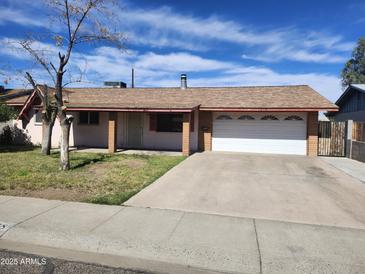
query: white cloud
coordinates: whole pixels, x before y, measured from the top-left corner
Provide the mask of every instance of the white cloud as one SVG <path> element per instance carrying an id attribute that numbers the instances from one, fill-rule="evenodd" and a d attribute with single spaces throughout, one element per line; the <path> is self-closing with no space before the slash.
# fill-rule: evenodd
<path id="1" fill-rule="evenodd" d="M 127 38 L 127 43 L 138 45 L 142 45 L 151 47 L 156 48 L 176 48 L 193 51 L 206 51 L 209 49 L 205 42 L 199 41 L 190 41 L 187 39 L 183 39 L 179 37 L 173 37 L 170 33 L 164 32 L 166 33 L 155 31 L 141 32 L 134 30 L 124 32 Z"/>
<path id="2" fill-rule="evenodd" d="M 134 63 L 136 68 L 149 69 L 157 69 L 163 71 L 188 71 L 195 72 L 204 71 L 223 70 L 230 69 L 234 67 L 234 65 L 229 63 L 210 59 L 203 58 L 199 56 L 186 53 L 182 52 L 176 53 L 172 53 L 164 55 L 156 54 L 151 52 L 146 54 L 139 56 L 138 60 Z"/>
<path id="3" fill-rule="evenodd" d="M 121 23 L 120 27 L 129 39 L 130 44 L 147 46 L 153 48 L 164 48 L 194 51 L 207 51 L 226 46 L 221 43 L 228 43 L 242 47 L 242 57 L 264 62 L 276 62 L 284 60 L 315 63 L 340 63 L 345 61 L 354 45 L 352 41 L 345 41 L 341 35 L 300 29 L 296 27 L 274 28 L 259 28 L 251 25 L 247 25 L 215 15 L 204 17 L 180 13 L 170 7 L 150 8 L 139 8 L 127 3 L 125 9 L 115 10 L 115 14 L 119 14 Z M 40 13 L 41 7 L 38 1 L 32 1 L 38 3 L 25 9 L 19 0 L 15 0 L 15 5 L 8 1 L 8 7 L 0 10 L 0 24 L 10 22 L 26 26 L 44 27 L 49 26 L 47 16 L 40 16 L 34 17 L 32 13 L 36 10 Z M 42 11 L 46 13 L 44 6 Z"/>
<path id="4" fill-rule="evenodd" d="M 249 59 L 267 62 L 278 62 L 284 60 L 297 61 L 302 62 L 325 63 L 344 63 L 348 59 L 346 56 L 332 53 L 324 52 L 320 53 L 314 52 L 304 49 L 299 49 L 296 47 L 288 45 L 284 46 L 284 45 L 279 44 L 267 48 L 267 49 L 259 54 L 255 55 L 249 55 L 243 54 L 241 57 L 244 59 Z"/>
<path id="5" fill-rule="evenodd" d="M 0 11 L 0 25 L 3 24 L 8 23 L 6 22 L 14 23 L 25 26 L 29 26 L 42 27 L 46 26 L 46 22 L 42 18 L 42 16 L 36 16 L 28 14 L 19 9 L 1 8 Z"/>
<path id="6" fill-rule="evenodd" d="M 164 7 L 155 9 L 142 9 L 130 7 L 125 10 L 120 11 L 123 26 L 127 28 L 131 43 L 147 45 L 154 47 L 165 47 L 176 48 L 199 51 L 211 49 L 216 46 L 215 42 L 222 42 L 240 45 L 248 51 L 241 57 L 264 61 L 274 61 L 289 60 L 303 62 L 326 63 L 339 63 L 345 61 L 349 52 L 355 43 L 344 41 L 343 36 L 313 31 L 306 31 L 293 27 L 264 30 L 251 26 L 246 26 L 230 20 L 225 20 L 217 16 L 211 16 L 204 18 L 178 13 L 168 7 Z"/>
<path id="7" fill-rule="evenodd" d="M 332 75 L 321 73 L 281 73 L 266 67 L 246 66 L 236 63 L 204 58 L 200 56 L 184 52 L 179 52 L 162 55 L 151 52 L 140 55 L 136 52 L 123 53 L 114 48 L 106 47 L 99 47 L 89 54 L 75 52 L 68 70 L 75 76 L 78 72 L 76 66 L 81 70 L 85 69 L 84 82 L 76 84 L 78 86 L 101 86 L 102 82 L 110 80 L 117 81 L 125 81 L 130 85 L 131 69 L 134 66 L 136 70 L 136 85 L 140 87 L 148 87 L 179 86 L 179 74 L 182 72 L 188 72 L 188 86 L 236 86 L 259 85 L 279 85 L 308 84 L 318 91 L 324 96 L 333 101 L 337 99 L 341 93 L 340 81 L 338 77 Z M 38 82 L 43 81 L 47 82 L 45 73 L 40 69 L 36 69 L 32 71 L 38 78 Z"/>
<path id="8" fill-rule="evenodd" d="M 82 66 L 87 60 L 87 81 L 100 85 L 105 80 L 120 80 L 129 82 L 130 79 L 131 67 L 134 66 L 136 70 L 136 86 L 142 86 L 158 87 L 161 86 L 179 86 L 179 73 L 184 72 L 188 72 L 188 84 L 191 86 L 235 86 L 258 85 L 279 85 L 308 84 L 330 100 L 335 101 L 341 93 L 340 80 L 337 76 L 321 73 L 281 73 L 266 67 L 246 66 L 237 63 L 208 59 L 195 55 L 184 52 L 179 52 L 162 55 L 151 52 L 146 54 L 138 55 L 131 55 L 119 54 L 116 59 L 118 52 L 110 53 L 114 51 L 105 46 L 102 50 L 99 48 L 94 51 L 94 54 L 88 55 L 78 54 L 74 63 Z"/>
<path id="9" fill-rule="evenodd" d="M 32 58 L 28 52 L 22 48 L 21 44 L 22 40 L 13 38 L 0 38 L 0 44 L 2 45 L 0 48 L 0 54 L 10 56 L 17 59 L 24 60 L 32 60 Z M 50 58 L 56 54 L 57 54 L 60 48 L 55 46 L 51 44 L 38 41 L 32 41 L 30 45 L 33 50 L 39 54 Z"/>
<path id="10" fill-rule="evenodd" d="M 156 9 L 140 9 L 131 7 L 121 11 L 121 18 L 124 24 L 128 24 L 134 26 L 139 25 L 148 26 L 153 29 L 156 30 L 178 33 L 181 39 L 185 39 L 189 40 L 191 37 L 195 37 L 207 39 L 222 40 L 237 43 L 260 44 L 269 44 L 277 41 L 277 32 L 266 32 L 256 33 L 251 31 L 248 27 L 244 27 L 234 21 L 226 20 L 222 20 L 216 16 L 212 16 L 205 18 L 201 18 L 190 15 L 184 15 L 174 12 L 170 7 L 164 7 Z"/>

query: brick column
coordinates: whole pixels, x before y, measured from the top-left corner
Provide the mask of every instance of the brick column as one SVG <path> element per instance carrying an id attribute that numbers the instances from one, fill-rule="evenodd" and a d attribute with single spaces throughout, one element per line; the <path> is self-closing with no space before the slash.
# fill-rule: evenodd
<path id="1" fill-rule="evenodd" d="M 307 119 L 307 155 L 310 156 L 317 156 L 318 154 L 318 112 L 308 112 Z"/>
<path id="2" fill-rule="evenodd" d="M 199 131 L 199 150 L 202 151 L 211 151 L 212 147 L 212 112 L 200 111 L 199 114 L 199 127 L 198 125 Z"/>
<path id="3" fill-rule="evenodd" d="M 191 114 L 189 113 L 184 113 L 183 115 L 183 119 L 182 138 L 182 152 L 184 156 L 189 156 L 190 154 L 190 124 Z"/>
<path id="4" fill-rule="evenodd" d="M 117 112 L 109 112 L 108 127 L 108 151 L 109 153 L 113 153 L 116 152 L 117 138 Z"/>

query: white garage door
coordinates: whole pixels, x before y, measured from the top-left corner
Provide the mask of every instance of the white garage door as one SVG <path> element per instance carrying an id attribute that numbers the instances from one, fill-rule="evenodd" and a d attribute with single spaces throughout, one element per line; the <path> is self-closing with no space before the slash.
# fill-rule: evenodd
<path id="1" fill-rule="evenodd" d="M 212 151 L 224 151 L 243 152 L 260 153 L 283 154 L 306 155 L 306 115 L 278 113 L 272 114 L 251 114 L 223 113 L 218 113 L 213 116 L 213 124 Z"/>

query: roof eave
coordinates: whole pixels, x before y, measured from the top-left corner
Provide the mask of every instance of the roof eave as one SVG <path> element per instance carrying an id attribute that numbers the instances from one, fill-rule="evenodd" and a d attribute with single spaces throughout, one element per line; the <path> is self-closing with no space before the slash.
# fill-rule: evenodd
<path id="1" fill-rule="evenodd" d="M 9 103 L 5 101 L 5 104 L 9 106 L 22 106 L 25 104 L 23 103 Z"/>
<path id="2" fill-rule="evenodd" d="M 132 108 L 104 107 L 87 107 L 81 106 L 83 107 L 72 106 L 67 107 L 68 112 L 69 111 L 90 111 L 111 112 L 184 112 L 189 113 L 197 109 L 198 109 L 199 106 L 192 107 L 176 108 L 153 108 L 149 107 L 137 108 Z"/>
<path id="3" fill-rule="evenodd" d="M 200 110 L 205 111 L 220 111 L 233 112 L 231 111 L 238 112 L 301 112 L 322 111 L 331 111 L 336 112 L 339 110 L 337 106 L 332 108 L 328 107 L 318 108 L 270 108 L 236 108 L 216 107 L 200 107 Z"/>

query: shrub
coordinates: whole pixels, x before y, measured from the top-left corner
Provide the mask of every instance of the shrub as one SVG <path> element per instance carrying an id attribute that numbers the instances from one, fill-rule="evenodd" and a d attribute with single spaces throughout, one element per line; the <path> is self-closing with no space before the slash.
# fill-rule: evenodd
<path id="1" fill-rule="evenodd" d="M 10 120 L 16 118 L 16 113 L 14 109 L 13 108 L 1 103 L 0 104 L 0 122 L 5 122 Z"/>
<path id="2" fill-rule="evenodd" d="M 0 133 L 0 144 L 3 145 L 9 145 L 13 144 L 13 134 L 12 130 L 9 125 L 5 125 Z"/>
<path id="3" fill-rule="evenodd" d="M 12 145 L 31 145 L 30 137 L 21 129 L 20 130 L 17 126 L 11 125 L 5 125 L 1 128 L 0 126 L 0 145 L 5 145 L 3 146 Z"/>

